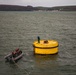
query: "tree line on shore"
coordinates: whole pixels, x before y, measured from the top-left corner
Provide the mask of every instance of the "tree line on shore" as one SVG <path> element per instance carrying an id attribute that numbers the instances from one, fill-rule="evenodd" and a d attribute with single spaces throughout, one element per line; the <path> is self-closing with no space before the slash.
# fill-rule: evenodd
<path id="1" fill-rule="evenodd" d="M 0 11 L 76 11 L 76 6 L 62 6 L 50 7 L 35 7 L 28 5 L 29 6 L 24 6 L 12 5 L 0 5 Z"/>

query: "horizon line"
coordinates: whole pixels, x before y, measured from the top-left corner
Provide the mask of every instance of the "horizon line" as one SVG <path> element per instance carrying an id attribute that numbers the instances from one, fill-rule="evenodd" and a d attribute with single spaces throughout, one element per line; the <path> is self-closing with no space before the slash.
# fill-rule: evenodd
<path id="1" fill-rule="evenodd" d="M 1 5 L 9 5 L 14 6 L 12 5 L 17 6 L 27 6 L 38 7 L 60 7 L 58 5 L 54 6 L 37 6 L 29 5 L 25 5 L 13 4 L 0 4 Z M 76 5 L 59 5 L 62 6 L 76 6 Z"/>

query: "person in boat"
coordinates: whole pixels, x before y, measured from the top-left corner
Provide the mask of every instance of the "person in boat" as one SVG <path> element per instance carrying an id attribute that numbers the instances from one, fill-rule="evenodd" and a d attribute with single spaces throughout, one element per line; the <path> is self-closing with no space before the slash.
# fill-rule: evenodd
<path id="1" fill-rule="evenodd" d="M 15 50 L 17 54 L 19 52 L 19 48 Z"/>
<path id="2" fill-rule="evenodd" d="M 20 48 L 16 49 L 13 53 L 12 51 L 12 56 L 15 57 L 16 57 L 22 53 L 21 49 L 20 51 L 19 49 Z"/>
<path id="3" fill-rule="evenodd" d="M 20 48 L 16 49 L 16 54 L 18 55 L 22 53 L 21 49 L 20 51 L 19 49 Z"/>
<path id="4" fill-rule="evenodd" d="M 15 57 L 15 52 L 12 52 L 12 56 Z"/>
<path id="5" fill-rule="evenodd" d="M 15 57 L 17 56 L 19 52 L 19 48 L 17 49 L 16 50 L 12 52 L 12 56 Z"/>

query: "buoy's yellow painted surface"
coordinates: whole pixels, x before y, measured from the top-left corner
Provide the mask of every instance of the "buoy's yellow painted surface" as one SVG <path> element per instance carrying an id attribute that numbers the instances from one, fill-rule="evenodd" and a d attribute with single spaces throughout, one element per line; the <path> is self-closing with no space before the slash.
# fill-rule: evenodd
<path id="1" fill-rule="evenodd" d="M 35 54 L 54 54 L 58 53 L 58 42 L 54 40 L 46 40 L 48 41 L 44 40 L 40 40 L 40 43 L 37 42 L 39 41 L 36 41 L 33 43 L 34 51 Z"/>

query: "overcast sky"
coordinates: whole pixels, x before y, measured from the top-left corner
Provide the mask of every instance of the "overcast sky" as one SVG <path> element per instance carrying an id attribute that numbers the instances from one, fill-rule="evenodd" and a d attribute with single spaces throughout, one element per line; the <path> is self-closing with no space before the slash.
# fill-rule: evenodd
<path id="1" fill-rule="evenodd" d="M 0 0 L 0 4 L 4 4 L 17 5 L 28 6 L 26 5 L 39 6 L 49 7 L 58 6 L 71 5 L 76 5 L 76 0 Z"/>

